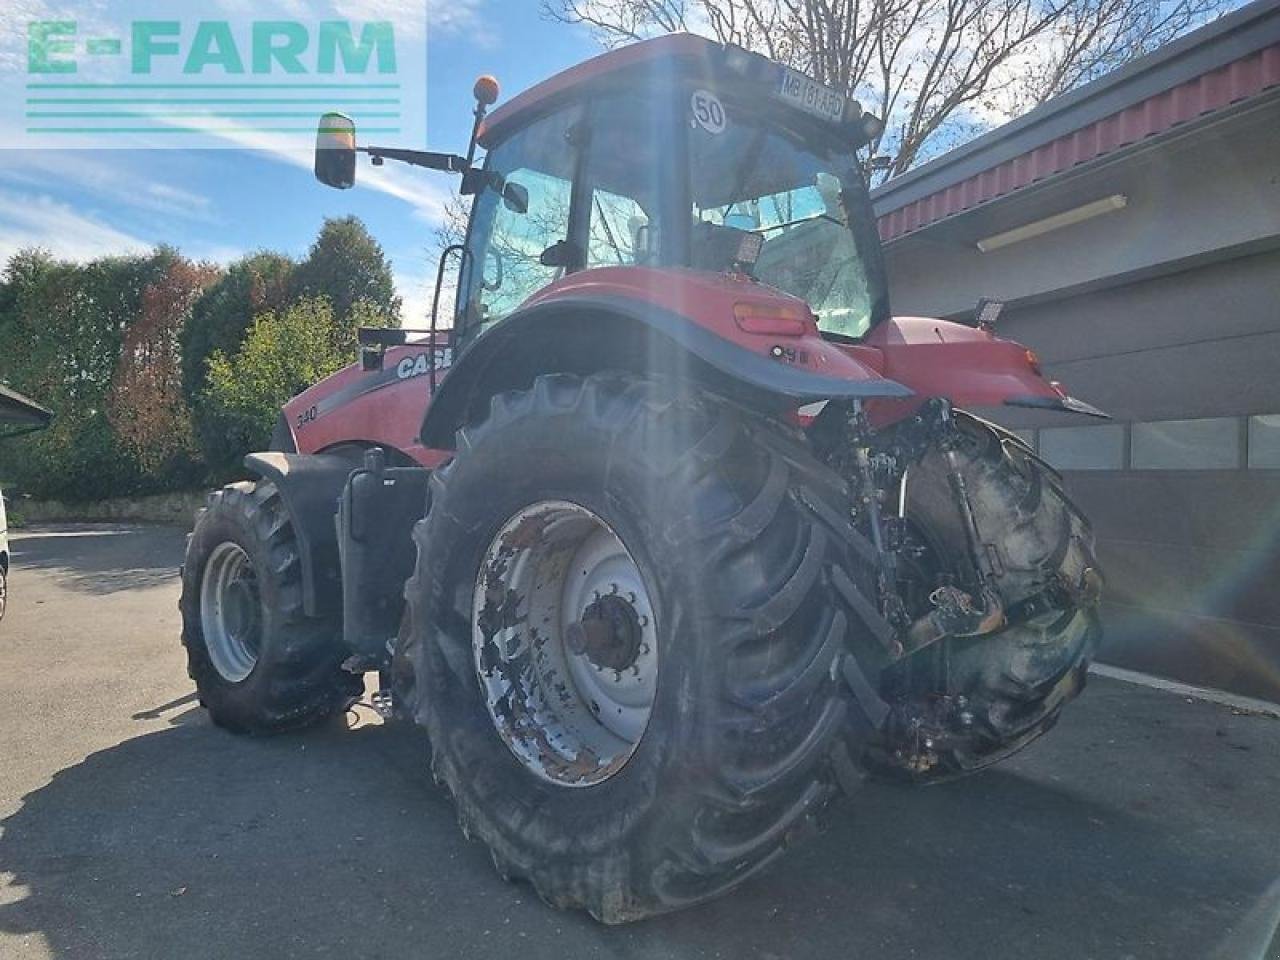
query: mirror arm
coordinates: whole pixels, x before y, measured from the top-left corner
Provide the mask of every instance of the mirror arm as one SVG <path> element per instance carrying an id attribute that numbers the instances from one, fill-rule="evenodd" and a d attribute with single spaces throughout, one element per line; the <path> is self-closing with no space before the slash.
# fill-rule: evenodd
<path id="1" fill-rule="evenodd" d="M 505 187 L 505 180 L 500 174 L 471 166 L 467 159 L 458 155 L 371 146 L 355 148 L 357 152 L 368 154 L 377 165 L 388 159 L 400 161 L 410 165 L 462 175 L 461 195 L 475 195 L 487 186 L 500 191 Z"/>
<path id="2" fill-rule="evenodd" d="M 464 173 L 469 167 L 467 159 L 458 155 L 393 148 L 375 147 L 358 147 L 356 151 L 368 154 L 376 163 L 386 159 L 396 160 L 415 166 L 452 173 Z"/>

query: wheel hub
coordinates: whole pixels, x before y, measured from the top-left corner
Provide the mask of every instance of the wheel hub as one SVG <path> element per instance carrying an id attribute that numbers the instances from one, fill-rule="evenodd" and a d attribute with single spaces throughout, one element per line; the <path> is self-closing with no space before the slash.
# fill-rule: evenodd
<path id="1" fill-rule="evenodd" d="M 253 564 L 244 549 L 232 541 L 225 541 L 213 549 L 207 562 L 201 580 L 200 603 L 201 624 L 206 648 L 210 661 L 220 676 L 229 683 L 240 683 L 252 672 L 260 653 L 262 629 L 262 603 Z"/>
<path id="2" fill-rule="evenodd" d="M 243 642 L 252 643 L 256 649 L 260 603 L 255 582 L 243 575 L 228 583 L 224 599 L 225 607 L 225 621 L 229 632 Z"/>
<path id="3" fill-rule="evenodd" d="M 657 630 L 651 598 L 637 563 L 610 524 L 583 506 L 566 501 L 541 501 L 519 511 L 504 524 L 486 551 L 477 578 L 473 607 L 474 664 L 491 720 L 504 743 L 529 770 L 541 778 L 563 786 L 590 786 L 613 776 L 631 758 L 647 726 L 654 702 L 658 672 Z"/>
<path id="4" fill-rule="evenodd" d="M 595 666 L 620 672 L 629 668 L 636 662 L 642 644 L 643 632 L 638 614 L 630 601 L 617 594 L 608 594 L 593 601 L 586 609 L 581 620 L 568 625 L 566 635 L 568 646 L 575 654 L 584 655 Z"/>

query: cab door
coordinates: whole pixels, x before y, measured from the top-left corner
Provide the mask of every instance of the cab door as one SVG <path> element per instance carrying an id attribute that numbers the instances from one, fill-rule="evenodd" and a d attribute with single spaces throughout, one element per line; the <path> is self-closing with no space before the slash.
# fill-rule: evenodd
<path id="1" fill-rule="evenodd" d="M 491 149 L 485 160 L 486 182 L 475 201 L 467 241 L 468 255 L 459 290 L 457 350 L 462 351 L 473 339 L 505 318 L 534 293 L 583 264 L 583 247 L 575 213 L 575 189 L 585 137 L 580 106 L 574 105 L 552 113 L 519 130 Z M 503 199 L 502 185 L 515 184 L 528 193 L 527 210 Z"/>

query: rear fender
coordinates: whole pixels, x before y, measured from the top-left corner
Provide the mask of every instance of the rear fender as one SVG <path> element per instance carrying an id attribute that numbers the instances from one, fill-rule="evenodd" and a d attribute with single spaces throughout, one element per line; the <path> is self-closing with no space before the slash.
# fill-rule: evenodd
<path id="1" fill-rule="evenodd" d="M 484 414 L 490 398 L 503 390 L 526 388 L 540 373 L 563 372 L 586 375 L 603 370 L 620 370 L 696 383 L 711 391 L 766 414 L 782 414 L 808 403 L 832 399 L 904 398 L 911 391 L 817 336 L 817 331 L 799 336 L 736 333 L 732 338 L 679 310 L 656 303 L 651 290 L 629 292 L 622 284 L 580 282 L 576 287 L 547 291 L 479 337 L 444 379 L 424 419 L 420 439 L 423 447 L 452 449 L 456 428 Z M 584 271 L 582 278 L 595 274 L 629 274 L 642 268 Z M 717 305 L 732 328 L 734 300 Z M 757 296 L 774 296 L 768 289 L 753 285 Z M 668 278 L 669 285 L 679 287 L 681 277 Z M 709 308 L 705 295 L 699 306 Z"/>
<path id="2" fill-rule="evenodd" d="M 297 539 L 301 562 L 304 612 L 311 617 L 340 612 L 342 600 L 341 574 L 335 522 L 339 497 L 348 478 L 357 465 L 347 458 L 333 455 L 265 452 L 246 455 L 244 461 L 246 468 L 276 485 L 287 510 Z"/>
<path id="3" fill-rule="evenodd" d="M 924 397 L 943 397 L 960 407 L 1018 406 L 1080 413 L 1105 419 L 1109 415 L 1068 395 L 1060 384 L 1047 380 L 1042 374 L 1035 354 L 1019 343 L 997 337 L 990 331 L 940 320 L 900 316 L 875 327 L 860 344 L 845 347 L 846 352 L 874 364 L 872 353 L 878 354 L 884 375 L 911 388 L 917 399 L 912 402 L 877 402 L 868 406 L 869 416 L 875 426 L 883 426 L 909 415 Z"/>

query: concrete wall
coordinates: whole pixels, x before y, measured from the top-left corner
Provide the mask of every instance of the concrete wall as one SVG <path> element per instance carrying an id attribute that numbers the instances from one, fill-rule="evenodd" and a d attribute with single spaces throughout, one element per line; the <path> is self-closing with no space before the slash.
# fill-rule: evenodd
<path id="1" fill-rule="evenodd" d="M 207 494 L 203 492 L 184 492 L 133 498 L 125 498 L 79 503 L 18 499 L 9 501 L 9 518 L 12 526 L 41 523 L 96 521 L 127 521 L 173 525 L 189 529 L 194 523 L 196 512 L 204 507 Z"/>
<path id="2" fill-rule="evenodd" d="M 1002 422 L 1025 430 L 1051 461 L 1069 442 L 1099 459 L 1094 468 L 1066 470 L 1068 488 L 1095 521 L 1108 587 L 1106 660 L 1192 682 L 1280 701 L 1280 469 L 1249 462 L 1264 453 L 1261 433 L 1250 440 L 1250 417 L 1280 414 L 1280 151 L 1280 102 L 1272 102 L 1092 169 L 934 226 L 888 247 L 895 313 L 963 316 L 981 294 L 1013 300 L 1000 324 L 1001 333 L 1035 348 L 1051 378 L 1063 381 L 1074 394 L 1111 412 L 1120 426 L 1104 435 L 1081 419 L 1026 411 L 997 411 Z M 974 240 L 1113 193 L 1131 198 L 1126 209 L 988 254 L 978 252 Z M 1177 467 L 1151 468 L 1151 437 L 1161 440 Z M 1167 421 L 1200 420 L 1189 427 Z"/>
<path id="3" fill-rule="evenodd" d="M 1014 311 L 1002 331 L 1040 351 L 1047 374 L 1114 414 L 1124 430 L 1124 462 L 1121 468 L 1067 471 L 1068 487 L 1095 522 L 1108 588 L 1106 659 L 1196 683 L 1280 700 L 1280 493 L 1280 470 L 1248 467 L 1247 417 L 1280 412 L 1280 251 L 1197 268 L 1171 276 Z M 1134 424 L 1219 417 L 1212 429 L 1237 432 L 1221 442 L 1238 450 L 1236 464 L 1228 469 L 1140 469 L 1133 454 Z M 1015 426 L 1062 427 L 1063 418 L 1008 413 L 1001 418 Z M 1198 454 L 1188 449 L 1185 460 L 1194 463 Z M 1046 431 L 1035 434 L 1044 451 Z"/>

